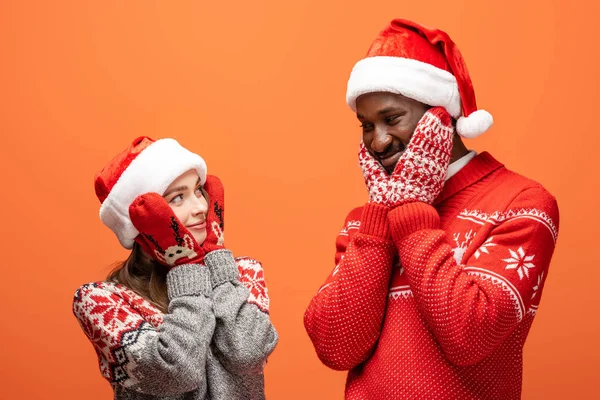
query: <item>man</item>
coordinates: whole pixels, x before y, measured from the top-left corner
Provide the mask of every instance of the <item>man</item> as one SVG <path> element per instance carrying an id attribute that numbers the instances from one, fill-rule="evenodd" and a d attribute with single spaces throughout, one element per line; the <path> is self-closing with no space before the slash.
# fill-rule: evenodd
<path id="1" fill-rule="evenodd" d="M 522 385 L 522 349 L 539 303 L 558 232 L 558 209 L 555 199 L 539 184 L 506 169 L 487 152 L 479 154 L 467 150 L 460 137 L 475 137 L 492 126 L 491 114 L 477 109 L 473 87 L 461 54 L 446 33 L 404 20 L 394 20 L 375 40 L 366 57 L 355 65 L 348 83 L 347 101 L 363 125 L 363 135 L 359 157 L 370 199 L 368 203 L 350 212 L 336 242 L 335 268 L 311 302 L 305 314 L 305 327 L 323 364 L 337 370 L 348 370 L 345 399 L 519 399 Z"/>

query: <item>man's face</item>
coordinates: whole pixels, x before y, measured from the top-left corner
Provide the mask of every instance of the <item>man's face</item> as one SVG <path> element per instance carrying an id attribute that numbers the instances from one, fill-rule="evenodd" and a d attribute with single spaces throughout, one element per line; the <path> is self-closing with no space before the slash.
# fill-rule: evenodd
<path id="1" fill-rule="evenodd" d="M 367 149 L 383 166 L 390 175 L 414 133 L 417 124 L 429 107 L 424 104 L 401 95 L 387 92 L 375 92 L 361 95 L 356 100 L 357 115 L 363 130 L 363 141 Z"/>

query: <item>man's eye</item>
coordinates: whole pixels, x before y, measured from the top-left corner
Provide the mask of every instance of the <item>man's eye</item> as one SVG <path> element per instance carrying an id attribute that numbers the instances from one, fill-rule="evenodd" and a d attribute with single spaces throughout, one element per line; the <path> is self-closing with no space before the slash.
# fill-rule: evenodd
<path id="1" fill-rule="evenodd" d="M 385 120 L 388 124 L 390 123 L 397 122 L 400 116 L 398 115 L 394 115 L 396 116 L 391 116 L 386 118 Z"/>

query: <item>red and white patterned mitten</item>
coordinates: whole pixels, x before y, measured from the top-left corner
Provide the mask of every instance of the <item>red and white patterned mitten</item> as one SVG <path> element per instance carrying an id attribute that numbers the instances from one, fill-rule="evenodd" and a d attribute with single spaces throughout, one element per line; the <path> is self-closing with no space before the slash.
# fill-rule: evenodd
<path id="1" fill-rule="evenodd" d="M 391 177 L 392 186 L 398 195 L 393 201 L 395 206 L 410 202 L 418 201 L 431 204 L 442 191 L 445 181 L 452 152 L 454 128 L 450 114 L 442 107 L 435 107 L 428 110 L 420 120 L 410 141 L 404 153 L 400 158 Z"/>
<path id="2" fill-rule="evenodd" d="M 390 176 L 380 163 L 375 159 L 367 149 L 363 142 L 361 141 L 359 152 L 359 164 L 361 168 L 367 189 L 369 193 L 370 202 L 377 203 L 382 205 L 391 206 L 391 200 L 393 187 L 390 180 Z"/>
<path id="3" fill-rule="evenodd" d="M 223 248 L 224 238 L 224 188 L 222 183 L 219 178 L 213 175 L 207 175 L 206 181 L 203 187 L 208 196 L 207 231 L 207 235 L 203 245 L 205 247 L 212 250 L 220 248 Z"/>
<path id="4" fill-rule="evenodd" d="M 372 156 L 362 142 L 359 152 L 359 163 L 361 167 L 371 202 L 382 204 L 392 208 L 408 202 L 421 201 L 431 205 L 443 188 L 453 145 L 452 140 L 454 130 L 451 117 L 443 107 L 434 107 L 427 111 L 420 120 L 410 141 L 405 151 L 400 158 L 392 174 L 388 174 L 380 163 Z"/>
<path id="5" fill-rule="evenodd" d="M 240 282 L 249 290 L 250 294 L 247 302 L 257 305 L 263 312 L 268 313 L 269 311 L 269 304 L 270 302 L 264 276 L 264 271 L 260 262 L 254 259 L 247 257 L 239 257 L 235 259 L 238 269 Z"/>
<path id="6" fill-rule="evenodd" d="M 148 193 L 137 197 L 129 207 L 130 218 L 134 226 L 140 233 L 135 240 L 147 254 L 162 264 L 171 268 L 183 264 L 195 263 L 202 264 L 206 250 L 199 246 L 193 236 L 178 219 L 169 205 L 163 197 L 157 193 Z"/>

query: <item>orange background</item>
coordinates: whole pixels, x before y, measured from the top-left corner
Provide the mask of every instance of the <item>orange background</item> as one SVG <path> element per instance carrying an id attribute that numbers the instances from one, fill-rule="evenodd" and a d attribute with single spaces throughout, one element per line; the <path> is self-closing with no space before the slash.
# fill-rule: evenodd
<path id="1" fill-rule="evenodd" d="M 525 348 L 524 399 L 596 398 L 600 358 L 598 304 L 600 261 L 598 250 L 598 99 L 600 91 L 597 45 L 598 2 L 543 0 L 425 2 L 417 1 L 298 0 L 214 1 L 5 1 L 0 1 L 0 149 L 2 242 L 5 248 L 1 262 L 0 399 L 111 399 L 111 389 L 99 374 L 95 355 L 71 313 L 72 294 L 80 284 L 104 278 L 112 263 L 127 256 L 110 231 L 101 224 L 92 182 L 95 172 L 135 136 L 174 137 L 206 158 L 210 172 L 221 176 L 227 191 L 227 242 L 237 255 L 255 256 L 264 263 L 271 296 L 271 315 L 281 339 L 266 369 L 268 399 L 342 399 L 345 373 L 332 371 L 320 364 L 302 325 L 303 310 L 333 267 L 334 240 L 347 212 L 367 199 L 356 157 L 360 128 L 344 101 L 346 81 L 353 64 L 364 55 L 373 37 L 392 17 L 404 17 L 447 30 L 465 56 L 475 85 L 479 105 L 495 115 L 495 128 L 467 145 L 479 151 L 489 150 L 510 168 L 541 182 L 559 199 L 562 227 L 541 307 Z"/>

